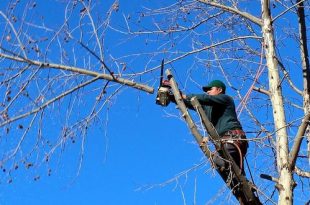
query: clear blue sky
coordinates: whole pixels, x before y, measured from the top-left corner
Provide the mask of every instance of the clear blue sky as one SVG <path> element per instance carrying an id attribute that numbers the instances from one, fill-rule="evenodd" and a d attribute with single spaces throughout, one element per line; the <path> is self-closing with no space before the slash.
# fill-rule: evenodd
<path id="1" fill-rule="evenodd" d="M 32 178 L 36 175 L 36 171 L 23 168 L 14 173 L 13 183 L 9 184 L 4 181 L 1 185 L 0 204 L 102 204 L 183 204 L 182 190 L 187 204 L 193 204 L 194 198 L 201 204 L 208 201 L 218 189 L 225 185 L 212 173 L 204 173 L 210 166 L 200 167 L 196 170 L 180 178 L 178 183 L 172 182 L 164 187 L 159 186 L 146 190 L 150 186 L 163 183 L 180 173 L 202 162 L 203 157 L 193 140 L 185 124 L 176 118 L 167 118 L 160 107 L 154 105 L 154 96 L 141 94 L 141 99 L 138 103 L 135 95 L 129 96 L 124 95 L 117 101 L 122 104 L 119 108 L 111 108 L 108 135 L 108 150 L 106 154 L 106 140 L 103 132 L 92 132 L 87 139 L 85 150 L 85 156 L 80 175 L 75 178 L 77 166 L 77 158 L 79 147 L 70 147 L 66 150 L 59 167 L 54 169 L 51 176 L 40 174 L 41 178 L 37 182 Z M 126 99 L 127 105 L 121 102 Z"/>

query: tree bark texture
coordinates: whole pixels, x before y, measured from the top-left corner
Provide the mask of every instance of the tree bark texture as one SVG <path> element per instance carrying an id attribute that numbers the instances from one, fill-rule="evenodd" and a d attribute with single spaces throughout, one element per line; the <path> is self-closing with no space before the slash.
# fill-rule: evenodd
<path id="1" fill-rule="evenodd" d="M 284 113 L 284 106 L 283 102 L 282 89 L 280 82 L 280 77 L 278 67 L 278 62 L 276 57 L 274 33 L 273 29 L 272 20 L 270 12 L 270 0 L 262 0 L 262 18 L 263 22 L 262 31 L 264 39 L 263 43 L 267 66 L 268 68 L 269 88 L 271 95 L 270 95 L 273 111 L 274 122 L 276 134 L 277 161 L 277 165 L 279 176 L 279 182 L 278 186 L 279 195 L 278 204 L 288 205 L 292 204 L 293 194 L 293 186 L 294 182 L 293 179 L 292 172 L 289 168 L 289 160 L 288 137 L 286 127 L 286 121 Z"/>
<path id="2" fill-rule="evenodd" d="M 304 85 L 303 94 L 303 105 L 305 114 L 306 114 L 310 113 L 310 78 L 309 57 L 307 45 L 307 35 L 306 24 L 304 6 L 304 2 L 300 0 L 296 0 L 297 6 L 298 23 L 299 27 L 299 36 L 300 48 L 301 60 L 303 75 L 303 87 Z M 305 134 L 306 134 L 308 141 L 308 149 L 307 147 L 309 161 L 310 163 L 310 127 L 308 127 Z"/>

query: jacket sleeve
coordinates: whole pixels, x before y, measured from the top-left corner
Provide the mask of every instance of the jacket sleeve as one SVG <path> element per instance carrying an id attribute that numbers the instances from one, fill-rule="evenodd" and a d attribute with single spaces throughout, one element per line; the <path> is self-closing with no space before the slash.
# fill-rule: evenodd
<path id="1" fill-rule="evenodd" d="M 187 94 L 187 99 L 185 100 L 189 101 L 192 97 L 196 96 L 199 102 L 203 105 L 207 105 L 211 106 L 219 104 L 221 105 L 225 105 L 229 104 L 230 100 L 231 100 L 230 97 L 224 94 L 217 95 L 213 96 L 205 94 L 189 94 L 188 96 Z"/>

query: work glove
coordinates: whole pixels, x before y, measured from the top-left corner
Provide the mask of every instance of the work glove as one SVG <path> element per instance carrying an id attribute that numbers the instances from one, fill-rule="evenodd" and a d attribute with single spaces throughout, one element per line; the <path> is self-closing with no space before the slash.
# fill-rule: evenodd
<path id="1" fill-rule="evenodd" d="M 169 98 L 171 102 L 176 103 L 175 97 L 174 96 L 172 92 L 170 90 L 169 94 Z"/>
<path id="2" fill-rule="evenodd" d="M 174 96 L 172 92 L 170 90 L 169 94 L 169 98 L 171 102 L 176 103 L 175 97 Z M 183 91 L 179 90 L 181 96 L 182 98 L 182 92 Z"/>

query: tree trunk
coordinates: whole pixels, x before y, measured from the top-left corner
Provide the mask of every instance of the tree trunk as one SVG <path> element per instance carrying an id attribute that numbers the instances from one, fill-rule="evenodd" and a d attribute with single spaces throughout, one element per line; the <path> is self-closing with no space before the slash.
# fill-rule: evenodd
<path id="1" fill-rule="evenodd" d="M 271 95 L 271 101 L 273 109 L 273 114 L 276 133 L 277 151 L 277 165 L 279 176 L 278 185 L 279 193 L 279 197 L 278 204 L 288 205 L 292 204 L 293 194 L 293 178 L 292 173 L 289 169 L 289 158 L 288 139 L 287 135 L 282 94 L 282 90 L 281 86 L 277 60 L 275 50 L 275 46 L 274 35 L 271 16 L 270 13 L 270 4 L 269 0 L 262 0 L 262 18 L 263 22 L 262 31 L 264 39 L 264 48 L 267 64 L 268 69 L 269 87 Z"/>
<path id="2" fill-rule="evenodd" d="M 303 94 L 303 105 L 305 114 L 306 114 L 310 113 L 310 93 L 309 95 L 310 89 L 310 77 L 309 62 L 309 58 L 307 44 L 307 38 L 306 25 L 305 16 L 304 5 L 303 1 L 299 0 L 297 0 L 298 5 L 297 6 L 298 23 L 299 27 L 299 37 L 300 47 L 301 61 L 303 73 L 303 87 L 304 85 Z M 306 131 L 306 135 L 308 140 L 308 153 L 309 163 L 310 161 L 310 127 L 308 127 Z"/>

